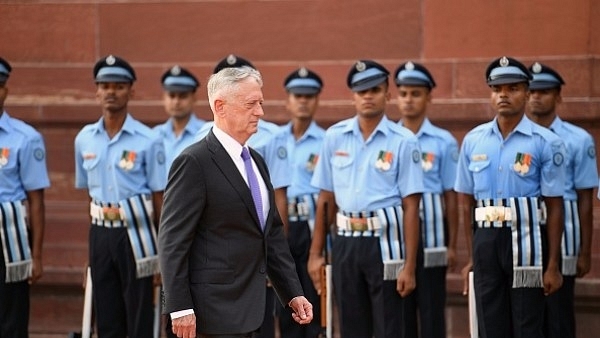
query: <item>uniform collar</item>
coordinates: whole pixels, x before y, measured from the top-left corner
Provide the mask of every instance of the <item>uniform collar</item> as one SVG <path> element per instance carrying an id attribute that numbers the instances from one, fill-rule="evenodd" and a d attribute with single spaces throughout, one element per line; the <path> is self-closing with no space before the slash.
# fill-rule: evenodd
<path id="1" fill-rule="evenodd" d="M 304 134 L 302 135 L 298 141 L 306 139 L 310 137 L 311 138 L 318 138 L 319 136 L 319 128 L 314 120 L 312 120 Z M 291 134 L 293 133 L 293 123 L 290 121 L 286 126 L 287 131 Z"/>
<path id="2" fill-rule="evenodd" d="M 355 135 L 363 137 L 360 130 L 358 120 L 358 116 L 354 116 L 348 123 L 343 130 L 343 132 L 351 132 Z M 383 135 L 387 135 L 389 132 L 389 123 L 388 125 L 389 120 L 385 114 L 384 114 L 381 120 L 375 129 L 370 137 L 375 135 L 377 132 L 381 132 Z"/>
<path id="3" fill-rule="evenodd" d="M 531 136 L 533 133 L 533 129 L 535 125 L 524 113 L 523 116 L 521 120 L 510 134 L 517 133 L 517 132 L 523 134 Z M 500 131 L 498 126 L 497 117 L 495 117 L 491 125 L 491 128 L 492 132 L 499 134 L 497 135 L 503 135 Z"/>
<path id="4" fill-rule="evenodd" d="M 553 131 L 554 132 L 556 132 L 562 128 L 564 122 L 560 119 L 557 115 L 549 127 L 549 129 Z"/>
<path id="5" fill-rule="evenodd" d="M 128 112 L 125 119 L 125 120 L 121 129 L 122 132 L 126 132 L 132 135 L 135 131 L 134 121 L 130 114 Z M 106 131 L 104 125 L 104 117 L 102 117 L 93 125 L 94 127 L 94 132 L 99 133 L 105 132 Z"/>
<path id="6" fill-rule="evenodd" d="M 10 122 L 11 118 L 10 117 L 6 111 L 4 111 L 0 117 L 0 129 L 1 129 L 9 133 L 10 132 L 14 129 L 13 128 Z"/>
<path id="7" fill-rule="evenodd" d="M 424 118 L 422 124 L 416 134 L 417 137 L 419 137 L 423 135 L 423 134 L 432 135 L 436 135 L 437 133 L 433 125 L 428 118 Z M 399 123 L 401 126 L 405 126 L 404 125 L 401 119 Z"/>

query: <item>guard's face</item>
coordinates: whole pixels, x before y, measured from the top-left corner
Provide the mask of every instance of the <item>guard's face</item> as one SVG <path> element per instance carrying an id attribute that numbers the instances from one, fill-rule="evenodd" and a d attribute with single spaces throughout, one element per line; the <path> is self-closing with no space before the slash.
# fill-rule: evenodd
<path id="1" fill-rule="evenodd" d="M 298 119 L 312 119 L 317 109 L 319 100 L 318 95 L 298 94 L 288 93 L 288 99 L 286 105 L 287 110 L 291 113 L 292 117 Z"/>
<path id="2" fill-rule="evenodd" d="M 561 102 L 561 98 L 560 93 L 558 89 L 552 88 L 553 89 L 531 90 L 530 92 L 529 101 L 528 103 L 531 114 L 539 116 L 545 116 L 550 114 L 554 112 L 557 105 Z"/>
<path id="3" fill-rule="evenodd" d="M 126 111 L 128 102 L 133 96 L 134 92 L 130 83 L 118 83 L 108 82 L 106 83 L 97 83 L 96 99 L 101 105 L 103 109 L 108 112 L 119 112 Z"/>
<path id="4" fill-rule="evenodd" d="M 383 82 L 377 86 L 363 91 L 355 92 L 353 93 L 355 107 L 359 115 L 363 117 L 375 117 L 381 115 L 384 111 L 390 96 L 387 83 Z"/>
<path id="5" fill-rule="evenodd" d="M 192 113 L 196 98 L 195 93 L 193 92 L 163 92 L 163 103 L 166 113 L 171 117 L 175 118 L 175 119 L 188 117 Z"/>
<path id="6" fill-rule="evenodd" d="M 237 139 L 248 139 L 252 134 L 256 133 L 259 120 L 264 114 L 263 107 L 262 107 L 264 100 L 261 88 L 254 78 L 248 78 L 238 84 L 237 91 L 230 94 L 227 98 L 222 101 L 222 108 L 224 121 L 227 129 L 226 131 Z"/>
<path id="7" fill-rule="evenodd" d="M 431 99 L 430 92 L 427 87 L 417 86 L 408 86 L 402 85 L 398 87 L 397 104 L 402 117 L 417 117 L 425 114 L 427 106 Z"/>
<path id="8" fill-rule="evenodd" d="M 500 116 L 510 116 L 522 114 L 524 113 L 529 96 L 528 86 L 523 82 L 519 83 L 496 85 L 491 85 L 491 105 L 493 110 Z"/>

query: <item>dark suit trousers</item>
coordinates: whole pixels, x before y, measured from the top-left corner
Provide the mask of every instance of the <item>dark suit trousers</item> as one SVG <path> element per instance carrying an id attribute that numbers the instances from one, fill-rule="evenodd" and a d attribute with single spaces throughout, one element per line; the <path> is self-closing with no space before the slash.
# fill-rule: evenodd
<path id="1" fill-rule="evenodd" d="M 313 321 L 307 325 L 300 325 L 293 320 L 289 307 L 284 308 L 276 297 L 275 304 L 279 318 L 279 326 L 282 338 L 314 338 L 318 336 L 321 331 L 321 327 L 320 318 L 321 314 L 320 309 L 320 299 L 316 291 L 308 273 L 307 266 L 309 251 L 311 243 L 311 235 L 309 226 L 307 221 L 299 221 L 297 222 L 289 222 L 288 244 L 296 265 L 296 270 L 298 275 L 306 297 L 313 306 Z"/>
<path id="2" fill-rule="evenodd" d="M 30 307 L 29 294 L 29 285 L 27 281 L 12 283 L 5 283 L 5 278 L 6 274 L 4 257 L 2 248 L 0 246 L 0 338 L 24 338 L 28 337 L 29 307 Z"/>

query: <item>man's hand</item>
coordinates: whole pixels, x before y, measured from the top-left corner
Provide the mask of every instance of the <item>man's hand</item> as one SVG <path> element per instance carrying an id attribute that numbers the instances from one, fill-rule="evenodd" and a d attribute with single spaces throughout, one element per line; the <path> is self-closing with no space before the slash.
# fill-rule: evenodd
<path id="1" fill-rule="evenodd" d="M 315 255 L 310 255 L 308 261 L 307 268 L 311 279 L 316 290 L 319 295 L 321 294 L 321 267 L 325 264 L 325 260 L 323 256 Z"/>
<path id="2" fill-rule="evenodd" d="M 196 338 L 196 319 L 195 314 L 190 314 L 178 318 L 172 319 L 172 330 L 175 335 L 180 338 Z"/>
<path id="3" fill-rule="evenodd" d="M 299 296 L 293 298 L 288 305 L 293 310 L 292 317 L 298 324 L 308 324 L 312 321 L 313 317 L 313 307 L 311 303 L 303 296 Z"/>
<path id="4" fill-rule="evenodd" d="M 552 268 L 548 267 L 543 276 L 544 292 L 545 295 L 549 295 L 557 291 L 562 285 L 563 279 L 562 281 L 562 276 L 559 271 L 557 267 Z"/>
<path id="5" fill-rule="evenodd" d="M 414 271 L 409 271 L 406 268 L 401 270 L 398 274 L 397 279 L 397 284 L 396 289 L 398 293 L 399 293 L 401 297 L 405 297 L 409 295 L 416 287 L 416 280 Z"/>
<path id="6" fill-rule="evenodd" d="M 590 271 L 591 267 L 591 255 L 587 254 L 580 253 L 577 260 L 576 273 L 576 277 L 580 278 L 585 276 Z"/>
<path id="7" fill-rule="evenodd" d="M 43 273 L 43 268 L 42 259 L 40 258 L 33 258 L 32 263 L 32 275 L 29 279 L 27 283 L 32 284 L 38 281 L 41 277 Z"/>
<path id="8" fill-rule="evenodd" d="M 453 248 L 448 247 L 447 250 L 447 265 L 448 271 L 453 272 L 456 266 L 456 250 Z"/>
<path id="9" fill-rule="evenodd" d="M 469 285 L 469 272 L 472 271 L 472 267 L 473 267 L 472 261 L 470 261 L 462 268 L 461 273 L 463 280 L 463 293 L 461 293 L 465 296 L 468 295 Z"/>

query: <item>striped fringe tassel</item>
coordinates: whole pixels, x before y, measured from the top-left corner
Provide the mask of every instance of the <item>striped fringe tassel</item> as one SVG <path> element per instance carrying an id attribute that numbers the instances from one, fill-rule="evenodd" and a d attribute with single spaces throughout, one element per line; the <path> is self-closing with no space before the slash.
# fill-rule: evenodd
<path id="1" fill-rule="evenodd" d="M 383 276 L 385 280 L 396 280 L 399 272 L 403 270 L 405 262 L 404 241 L 402 221 L 403 217 L 402 206 L 397 206 L 380 209 L 376 212 L 380 220 L 381 226 L 380 245 L 384 267 Z"/>
<path id="2" fill-rule="evenodd" d="M 152 220 L 153 210 L 151 199 L 142 195 L 137 195 L 120 202 L 119 203 L 124 213 L 129 238 L 136 263 L 136 274 L 137 278 L 142 278 L 154 275 L 159 272 L 157 248 L 156 231 Z"/>
<path id="3" fill-rule="evenodd" d="M 32 273 L 32 261 L 28 238 L 28 231 L 26 223 L 26 213 L 24 205 L 20 202 L 5 202 L 0 205 L 0 237 L 5 261 L 6 271 L 5 282 L 8 283 L 24 281 L 30 277 Z"/>

